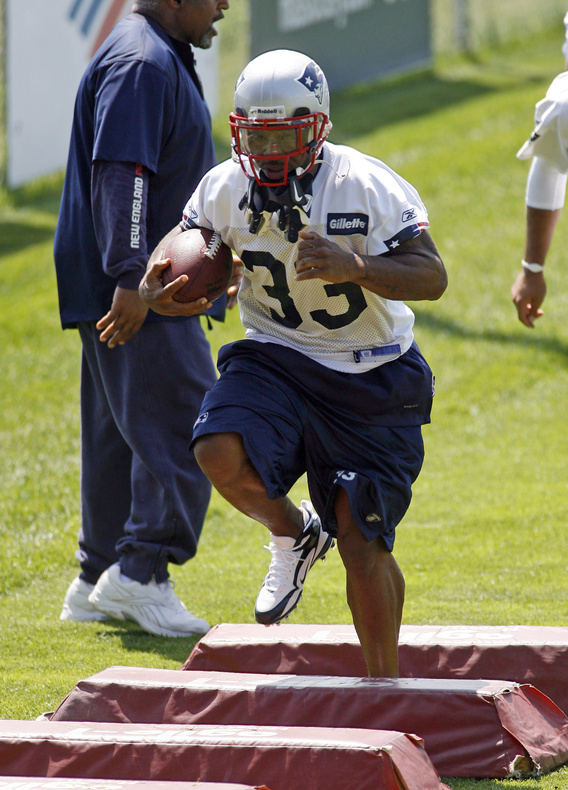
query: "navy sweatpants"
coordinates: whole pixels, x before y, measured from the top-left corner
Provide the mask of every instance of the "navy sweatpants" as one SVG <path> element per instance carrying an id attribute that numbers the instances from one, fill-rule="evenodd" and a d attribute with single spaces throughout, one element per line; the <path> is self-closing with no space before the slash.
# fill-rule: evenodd
<path id="1" fill-rule="evenodd" d="M 99 332 L 92 321 L 78 324 L 83 346 L 81 380 L 81 491 L 82 523 L 77 554 L 83 579 L 93 584 L 108 566 L 120 560 L 122 573 L 145 584 L 154 576 L 158 583 L 168 579 L 167 563 L 181 564 L 194 556 L 209 502 L 211 487 L 189 450 L 192 428 L 205 393 L 213 386 L 217 375 L 199 317 L 183 321 L 146 323 L 129 343 L 111 349 L 99 340 Z"/>

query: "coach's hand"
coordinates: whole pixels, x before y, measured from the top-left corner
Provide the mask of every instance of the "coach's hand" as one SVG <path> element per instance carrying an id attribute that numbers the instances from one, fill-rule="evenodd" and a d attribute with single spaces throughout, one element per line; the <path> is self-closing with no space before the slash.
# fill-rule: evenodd
<path id="1" fill-rule="evenodd" d="M 129 341 L 140 329 L 147 315 L 148 309 L 141 299 L 137 290 L 124 289 L 117 285 L 114 294 L 113 301 L 110 311 L 97 322 L 96 328 L 102 332 L 99 337 L 100 341 L 108 343 L 109 348 L 113 348 L 118 345 L 122 345 Z"/>

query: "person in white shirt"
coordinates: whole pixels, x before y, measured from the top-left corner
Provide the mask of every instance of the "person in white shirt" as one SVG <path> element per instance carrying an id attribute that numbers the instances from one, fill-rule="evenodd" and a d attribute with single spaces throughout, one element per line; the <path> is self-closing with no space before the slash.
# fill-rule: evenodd
<path id="1" fill-rule="evenodd" d="M 511 294 L 520 320 L 527 328 L 534 328 L 536 320 L 544 314 L 541 307 L 546 295 L 546 283 L 544 275 L 545 261 L 553 239 L 555 229 L 564 205 L 568 175 L 568 72 L 563 72 L 553 80 L 544 98 L 536 104 L 534 131 L 516 155 L 521 160 L 532 159 L 527 181 L 525 200 L 526 206 L 526 224 L 524 257 L 521 263 L 522 268 L 513 284 Z"/>

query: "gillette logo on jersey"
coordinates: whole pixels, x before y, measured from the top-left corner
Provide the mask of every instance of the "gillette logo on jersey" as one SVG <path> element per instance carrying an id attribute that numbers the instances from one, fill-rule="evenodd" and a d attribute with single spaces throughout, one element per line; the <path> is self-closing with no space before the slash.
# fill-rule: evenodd
<path id="1" fill-rule="evenodd" d="M 369 221 L 369 215 L 358 213 L 339 214 L 331 213 L 327 215 L 327 231 L 328 235 L 347 235 L 360 234 L 366 236 L 368 235 Z"/>

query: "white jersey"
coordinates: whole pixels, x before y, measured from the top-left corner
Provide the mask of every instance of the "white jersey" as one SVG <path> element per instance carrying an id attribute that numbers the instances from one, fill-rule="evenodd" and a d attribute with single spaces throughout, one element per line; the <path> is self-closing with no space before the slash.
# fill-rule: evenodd
<path id="1" fill-rule="evenodd" d="M 265 221 L 256 235 L 250 232 L 246 210 L 239 209 L 239 202 L 247 190 L 248 180 L 238 163 L 228 159 L 205 175 L 184 209 L 185 222 L 215 229 L 244 262 L 245 270 L 238 298 L 242 321 L 249 339 L 287 345 L 330 368 L 351 372 L 362 372 L 395 359 L 407 351 L 413 341 L 414 313 L 402 302 L 385 299 L 354 283 L 333 284 L 321 279 L 294 281 L 297 248 L 278 227 L 278 215 L 265 213 Z M 346 249 L 369 255 L 381 255 L 428 228 L 427 212 L 416 190 L 382 162 L 348 147 L 326 143 L 323 150 L 324 161 L 313 182 L 311 199 L 302 213 L 302 219 L 313 231 Z"/>
<path id="2" fill-rule="evenodd" d="M 561 173 L 568 173 L 568 72 L 563 72 L 554 79 L 548 89 L 545 98 L 537 103 L 535 109 L 535 126 L 531 136 L 517 153 L 517 157 L 522 160 L 537 157 L 547 160 Z"/>

